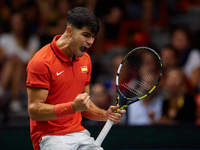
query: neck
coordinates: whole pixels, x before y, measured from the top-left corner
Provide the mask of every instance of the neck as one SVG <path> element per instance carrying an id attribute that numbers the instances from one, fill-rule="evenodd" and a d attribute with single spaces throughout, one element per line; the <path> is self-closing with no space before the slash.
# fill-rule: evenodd
<path id="1" fill-rule="evenodd" d="M 70 43 L 70 36 L 69 38 L 65 32 L 56 42 L 56 43 L 60 50 L 61 50 L 68 56 L 71 61 L 73 61 L 74 57 L 74 56 L 70 47 L 69 41 Z"/>

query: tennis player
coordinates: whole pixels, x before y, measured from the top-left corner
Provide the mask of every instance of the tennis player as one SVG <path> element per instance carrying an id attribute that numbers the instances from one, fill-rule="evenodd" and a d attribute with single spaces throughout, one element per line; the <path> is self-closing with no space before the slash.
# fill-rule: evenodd
<path id="1" fill-rule="evenodd" d="M 99 108 L 91 102 L 89 94 L 89 86 L 92 66 L 90 58 L 86 51 L 93 43 L 95 37 L 99 30 L 99 24 L 93 13 L 87 9 L 82 7 L 76 7 L 70 11 L 67 17 L 67 26 L 65 32 L 61 35 L 55 36 L 52 42 L 39 50 L 30 61 L 27 67 L 27 83 L 26 81 L 28 97 L 28 110 L 30 118 L 30 128 L 32 141 L 34 150 L 92 150 L 101 150 L 104 148 L 99 148 L 93 145 L 94 141 L 89 132 L 81 125 L 82 115 L 90 119 L 98 121 L 107 121 L 108 118 L 116 123 L 120 122 L 123 113 L 125 113 L 125 110 L 118 110 L 116 114 L 112 112 L 118 109 L 118 106 L 110 106 L 107 111 Z"/>

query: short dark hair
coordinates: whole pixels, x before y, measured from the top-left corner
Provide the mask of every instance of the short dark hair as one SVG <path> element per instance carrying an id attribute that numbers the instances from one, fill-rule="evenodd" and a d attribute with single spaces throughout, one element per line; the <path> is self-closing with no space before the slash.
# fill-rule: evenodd
<path id="1" fill-rule="evenodd" d="M 67 16 L 67 26 L 71 25 L 71 26 L 76 28 L 81 29 L 84 27 L 88 28 L 92 33 L 96 35 L 99 31 L 99 23 L 96 17 L 89 9 L 82 7 L 76 7 L 74 8 L 70 11 L 69 12 Z"/>

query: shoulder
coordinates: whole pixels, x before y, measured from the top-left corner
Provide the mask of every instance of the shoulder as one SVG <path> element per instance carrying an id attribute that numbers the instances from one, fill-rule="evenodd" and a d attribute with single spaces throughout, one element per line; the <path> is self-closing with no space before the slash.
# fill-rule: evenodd
<path id="1" fill-rule="evenodd" d="M 35 42 L 40 43 L 40 40 L 38 36 L 33 34 L 32 36 L 31 34 L 29 41 L 31 42 Z"/>
<path id="2" fill-rule="evenodd" d="M 41 45 L 39 37 L 37 35 L 33 35 L 29 38 L 28 49 L 32 51 L 32 50 L 35 51 L 39 49 Z"/>
<path id="3" fill-rule="evenodd" d="M 192 49 L 190 53 L 190 55 L 196 57 L 194 56 L 199 57 L 200 57 L 200 50 L 198 49 Z"/>
<path id="4" fill-rule="evenodd" d="M 4 33 L 0 35 L 0 42 L 2 43 L 3 42 L 7 42 L 11 40 L 13 40 L 14 37 L 13 34 L 9 33 Z"/>
<path id="5" fill-rule="evenodd" d="M 27 69 L 28 69 L 28 71 L 35 73 L 42 74 L 49 70 L 49 69 L 51 66 L 52 62 L 55 58 L 55 55 L 51 49 L 49 44 L 47 45 L 42 48 L 37 52 L 36 53 L 30 61 L 29 61 Z"/>
<path id="6" fill-rule="evenodd" d="M 192 65 L 200 66 L 200 51 L 197 49 L 192 49 L 189 55 L 188 62 L 189 63 Z"/>
<path id="7" fill-rule="evenodd" d="M 8 38 L 13 37 L 13 34 L 9 33 L 2 33 L 0 36 L 2 38 Z"/>

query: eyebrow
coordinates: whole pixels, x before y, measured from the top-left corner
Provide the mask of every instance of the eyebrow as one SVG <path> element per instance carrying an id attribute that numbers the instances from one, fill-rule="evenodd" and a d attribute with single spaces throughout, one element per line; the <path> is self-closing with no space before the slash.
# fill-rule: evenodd
<path id="1" fill-rule="evenodd" d="M 92 35 L 92 34 L 86 31 L 82 32 L 85 34 L 87 34 Z"/>
<path id="2" fill-rule="evenodd" d="M 90 36 L 96 37 L 94 36 L 96 35 L 89 32 L 85 31 L 85 32 L 82 33 L 84 34 L 88 34 Z"/>

